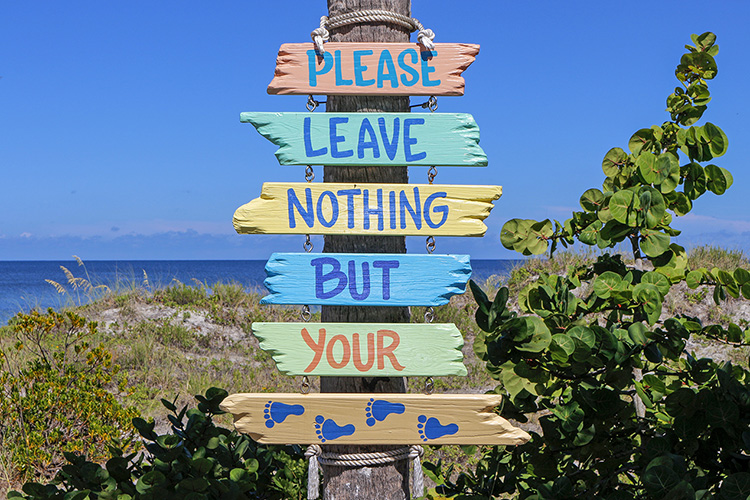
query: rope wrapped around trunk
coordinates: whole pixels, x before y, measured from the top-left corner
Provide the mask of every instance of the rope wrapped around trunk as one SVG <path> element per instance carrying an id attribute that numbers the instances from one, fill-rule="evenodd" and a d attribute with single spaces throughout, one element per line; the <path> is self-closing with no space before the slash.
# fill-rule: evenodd
<path id="1" fill-rule="evenodd" d="M 372 9 L 368 10 L 353 11 L 330 17 L 322 16 L 320 20 L 320 26 L 311 32 L 311 36 L 316 46 L 317 50 L 321 53 L 325 52 L 324 41 L 328 41 L 330 34 L 329 30 L 339 28 L 350 24 L 369 23 L 388 23 L 397 25 L 407 29 L 411 32 L 418 31 L 417 40 L 428 50 L 434 50 L 435 47 L 433 41 L 435 37 L 435 33 L 430 29 L 426 29 L 417 19 L 397 13 L 385 10 Z"/>
<path id="2" fill-rule="evenodd" d="M 424 495 L 424 481 L 422 468 L 420 460 L 424 453 L 422 446 L 416 445 L 380 452 L 348 454 L 341 454 L 333 452 L 323 452 L 320 445 L 314 444 L 309 446 L 305 452 L 305 457 L 309 459 L 308 468 L 308 499 L 313 500 L 319 498 L 320 475 L 320 465 L 346 467 L 350 468 L 382 465 L 408 459 L 413 461 L 412 482 L 412 494 L 415 499 Z"/>

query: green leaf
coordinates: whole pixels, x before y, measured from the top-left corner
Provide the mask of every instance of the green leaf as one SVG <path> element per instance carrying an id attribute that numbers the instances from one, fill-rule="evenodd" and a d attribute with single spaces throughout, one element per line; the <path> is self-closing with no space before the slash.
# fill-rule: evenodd
<path id="1" fill-rule="evenodd" d="M 579 233 L 578 237 L 581 242 L 588 245 L 592 245 L 596 244 L 599 237 L 600 230 L 601 230 L 603 225 L 601 221 L 597 220 L 591 223 L 587 226 Z"/>
<path id="2" fill-rule="evenodd" d="M 686 278 L 686 282 L 687 286 L 691 289 L 696 289 L 701 283 L 703 279 L 703 272 L 696 270 L 689 272 Z"/>
<path id="3" fill-rule="evenodd" d="M 155 485 L 162 483 L 167 479 L 161 472 L 152 470 L 141 476 L 136 484 L 136 491 L 139 493 L 144 494 Z"/>
<path id="4" fill-rule="evenodd" d="M 551 342 L 551 334 L 548 328 L 540 318 L 533 316 L 518 318 L 523 320 L 526 325 L 526 328 L 532 332 L 530 337 L 520 345 L 516 347 L 517 350 L 527 352 L 540 352 L 548 348 Z"/>
<path id="5" fill-rule="evenodd" d="M 606 271 L 595 278 L 593 285 L 594 292 L 598 297 L 605 299 L 609 298 L 613 290 L 617 290 L 621 283 L 622 279 L 619 274 L 611 271 Z"/>
<path id="6" fill-rule="evenodd" d="M 635 379 L 634 384 L 637 394 L 641 400 L 648 409 L 653 408 L 653 403 L 651 399 L 644 388 L 642 383 L 636 380 Z"/>
<path id="7" fill-rule="evenodd" d="M 549 346 L 550 353 L 555 360 L 563 363 L 567 362 L 569 358 L 575 351 L 575 341 L 567 335 L 563 334 L 556 334 L 551 337 L 551 342 Z"/>
<path id="8" fill-rule="evenodd" d="M 619 173 L 620 169 L 624 166 L 627 159 L 627 153 L 620 148 L 616 147 L 609 150 L 606 154 L 602 162 L 602 168 L 606 177 L 613 177 Z"/>
<path id="9" fill-rule="evenodd" d="M 640 243 L 640 246 L 644 253 L 649 257 L 656 257 L 661 255 L 667 251 L 669 247 L 671 239 L 670 236 L 658 230 L 645 229 L 641 231 L 643 239 Z"/>
<path id="10" fill-rule="evenodd" d="M 637 155 L 644 149 L 648 150 L 654 144 L 654 133 L 652 129 L 641 129 L 632 136 L 629 141 L 629 148 L 632 154 Z"/>
<path id="11" fill-rule="evenodd" d="M 694 200 L 701 196 L 706 190 L 706 176 L 703 167 L 694 161 L 683 167 L 685 178 L 685 186 L 684 191 L 685 195 L 692 200 Z"/>
<path id="12" fill-rule="evenodd" d="M 729 171 L 721 167 L 711 164 L 705 167 L 705 173 L 707 177 L 707 188 L 715 194 L 721 195 L 733 184 L 733 177 Z"/>
<path id="13" fill-rule="evenodd" d="M 515 250 L 515 245 L 522 241 L 528 237 L 529 229 L 531 225 L 534 221 L 521 219 L 511 219 L 504 224 L 500 235 L 501 242 L 506 249 Z"/>
<path id="14" fill-rule="evenodd" d="M 603 193 L 597 189 L 593 188 L 584 192 L 579 201 L 580 204 L 583 209 L 588 212 L 597 212 L 601 208 L 604 198 Z"/>
<path id="15" fill-rule="evenodd" d="M 665 410 L 673 417 L 678 417 L 683 416 L 688 417 L 692 416 L 696 409 L 695 401 L 696 397 L 695 392 L 691 389 L 684 387 L 682 387 L 667 396 L 665 402 Z"/>
<path id="16" fill-rule="evenodd" d="M 644 324 L 640 323 L 634 323 L 629 326 L 627 331 L 630 338 L 637 345 L 646 345 L 647 341 L 646 335 L 645 335 L 648 330 Z"/>
<path id="17" fill-rule="evenodd" d="M 595 425 L 591 423 L 591 425 L 580 430 L 576 435 L 573 441 L 573 446 L 584 446 L 590 443 L 594 439 L 595 435 Z"/>
<path id="18" fill-rule="evenodd" d="M 726 153 L 728 146 L 728 139 L 725 133 L 717 126 L 707 121 L 704 126 L 700 128 L 699 137 L 707 142 L 713 157 L 719 157 Z"/>
<path id="19" fill-rule="evenodd" d="M 660 224 L 666 213 L 666 205 L 664 199 L 659 191 L 649 186 L 644 186 L 638 191 L 641 198 L 640 203 L 642 209 L 646 210 L 646 227 L 651 228 L 655 228 Z M 648 197 L 648 207 L 644 202 L 644 198 Z"/>
<path id="20" fill-rule="evenodd" d="M 722 500 L 746 500 L 750 495 L 750 473 L 746 472 L 737 472 L 726 478 L 722 483 L 720 491 L 720 496 Z"/>
<path id="21" fill-rule="evenodd" d="M 647 272 L 642 275 L 641 279 L 641 283 L 646 283 L 655 285 L 662 297 L 666 296 L 669 291 L 671 287 L 670 281 L 666 276 L 661 273 L 657 272 Z"/>
<path id="22" fill-rule="evenodd" d="M 640 207 L 640 202 L 632 190 L 620 190 L 613 195 L 609 203 L 609 207 L 613 218 L 619 222 L 627 225 L 633 227 L 637 225 L 637 212 Z"/>
<path id="23" fill-rule="evenodd" d="M 666 494 L 680 482 L 679 475 L 669 467 L 663 465 L 659 465 L 648 469 L 643 475 L 642 480 L 647 493 L 652 497 L 662 496 Z"/>
<path id="24" fill-rule="evenodd" d="M 742 268 L 738 268 L 734 271 L 733 276 L 739 286 L 741 286 L 746 283 L 750 282 L 750 272 Z"/>
<path id="25" fill-rule="evenodd" d="M 728 400 L 721 400 L 711 406 L 710 410 L 706 412 L 706 417 L 709 424 L 717 428 L 730 429 L 739 419 L 739 409 L 734 403 Z"/>

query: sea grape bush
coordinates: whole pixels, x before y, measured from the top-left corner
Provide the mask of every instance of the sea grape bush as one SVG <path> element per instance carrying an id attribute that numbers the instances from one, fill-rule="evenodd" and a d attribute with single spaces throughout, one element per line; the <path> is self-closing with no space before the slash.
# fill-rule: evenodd
<path id="1" fill-rule="evenodd" d="M 65 453 L 68 462 L 50 483 L 26 483 L 20 492 L 11 492 L 7 498 L 23 498 L 29 500 L 162 500 L 175 498 L 190 500 L 217 499 L 301 499 L 306 497 L 306 467 L 302 450 L 297 446 L 263 446 L 256 443 L 249 437 L 215 424 L 214 417 L 224 413 L 218 406 L 228 394 L 224 389 L 212 388 L 203 395 L 196 395 L 199 404 L 194 408 L 183 407 L 179 411 L 173 402 L 162 399 L 162 403 L 169 412 L 170 432 L 160 434 L 156 432 L 154 422 L 136 418 L 132 421 L 145 445 L 146 453 L 125 453 L 117 446 L 110 446 L 111 457 L 103 466 L 76 453 Z"/>
<path id="2" fill-rule="evenodd" d="M 629 240 L 636 264 L 628 267 L 619 254 L 603 254 L 592 264 L 582 264 L 560 275 L 541 275 L 518 294 L 519 315 L 507 309 L 508 288 L 501 288 L 492 301 L 474 282 L 469 283 L 477 303 L 476 322 L 481 330 L 473 347 L 499 384 L 496 391 L 506 396 L 502 414 L 523 422 L 533 413 L 541 428 L 530 442 L 512 449 L 487 448 L 474 472 L 461 473 L 454 481 L 441 463 L 424 465 L 428 473 L 438 484 L 435 494 L 468 498 L 570 499 L 577 498 L 633 499 L 645 498 L 746 500 L 750 494 L 750 373 L 746 367 L 694 356 L 685 345 L 690 336 L 709 338 L 738 350 L 750 346 L 750 331 L 737 325 L 706 325 L 689 316 L 670 317 L 662 310 L 666 295 L 677 283 L 686 282 L 689 288 L 710 287 L 717 304 L 729 297 L 750 299 L 749 270 L 689 269 L 684 249 L 670 241 L 678 232 L 670 227 L 673 216 L 688 214 L 694 201 L 708 190 L 720 196 L 732 183 L 731 173 L 715 165 L 700 165 L 725 153 L 728 139 L 714 124 L 694 125 L 702 116 L 710 99 L 707 83 L 717 72 L 715 35 L 695 35 L 675 73 L 681 84 L 666 100 L 670 121 L 637 131 L 629 141 L 629 154 L 617 147 L 606 153 L 602 166 L 606 177 L 602 190 L 590 189 L 579 199 L 582 210 L 563 223 L 514 219 L 506 223 L 500 236 L 503 246 L 527 254 L 553 253 L 557 244 L 571 245 L 575 240 L 604 249 Z"/>

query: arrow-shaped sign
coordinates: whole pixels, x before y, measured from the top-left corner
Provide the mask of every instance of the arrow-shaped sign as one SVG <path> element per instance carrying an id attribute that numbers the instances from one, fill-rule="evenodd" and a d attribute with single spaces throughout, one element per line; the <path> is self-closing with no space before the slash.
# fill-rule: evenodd
<path id="1" fill-rule="evenodd" d="M 233 414 L 236 428 L 261 443 L 280 444 L 404 444 L 517 445 L 530 440 L 529 434 L 513 426 L 493 411 L 501 401 L 500 395 L 457 394 L 426 395 L 422 394 L 295 394 L 250 393 L 229 395 L 220 406 Z"/>
<path id="2" fill-rule="evenodd" d="M 464 376 L 468 373 L 463 363 L 463 337 L 454 324 L 421 323 L 417 324 L 319 323 L 278 323 L 256 322 L 252 324 L 253 334 L 259 339 L 261 348 L 271 354 L 280 372 L 291 375 L 344 376 L 378 377 L 383 376 Z"/>
<path id="3" fill-rule="evenodd" d="M 464 293 L 471 271 L 469 255 L 369 254 L 351 254 L 273 253 L 266 265 L 267 278 L 264 283 L 270 293 L 261 300 L 262 304 L 404 306 L 436 306 L 448 303 L 451 296 Z M 426 276 L 430 279 L 418 279 Z"/>
<path id="4" fill-rule="evenodd" d="M 253 124 L 260 134 L 279 147 L 275 154 L 281 165 L 333 165 L 450 166 L 487 166 L 487 158 L 479 143 L 479 128 L 470 114 L 416 113 L 287 113 L 247 112 L 240 115 L 240 121 Z"/>
<path id="5" fill-rule="evenodd" d="M 316 52 L 313 42 L 281 45 L 277 58 L 275 76 L 267 88 L 269 94 L 325 95 L 338 94 L 377 95 L 404 95 L 447 96 L 464 95 L 464 80 L 461 74 L 474 60 L 479 51 L 479 45 L 452 43 L 437 43 L 433 51 L 426 51 L 420 44 L 411 43 L 325 43 L 325 53 Z"/>
<path id="6" fill-rule="evenodd" d="M 234 227 L 237 232 L 243 234 L 330 234 L 456 236 L 482 236 L 487 229 L 483 221 L 493 208 L 492 201 L 501 197 L 502 188 L 498 186 L 391 184 L 298 183 L 264 183 L 260 197 L 238 208 L 234 215 Z"/>

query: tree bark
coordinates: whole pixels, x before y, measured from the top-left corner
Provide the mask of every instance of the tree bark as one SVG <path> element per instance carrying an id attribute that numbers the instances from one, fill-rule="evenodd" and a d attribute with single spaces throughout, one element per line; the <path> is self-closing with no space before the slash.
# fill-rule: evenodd
<path id="1" fill-rule="evenodd" d="M 361 499 L 400 500 L 409 498 L 409 462 L 404 460 L 390 465 L 357 468 L 323 467 L 323 500 Z M 406 253 L 405 237 L 401 236 L 325 236 L 323 252 L 372 253 Z M 371 307 L 323 306 L 321 312 L 322 322 L 410 322 L 409 310 L 405 307 Z M 407 167 L 324 167 L 324 182 L 365 183 L 408 183 Z M 367 96 L 327 96 L 326 112 L 404 112 L 409 110 L 409 97 Z M 406 29 L 387 23 L 346 25 L 331 32 L 330 41 L 345 42 L 409 42 L 409 33 Z M 321 392 L 348 392 L 352 393 L 373 392 L 406 392 L 405 378 L 321 377 Z M 368 9 L 382 9 L 411 16 L 411 0 L 328 0 L 329 17 L 353 11 Z M 403 446 L 357 446 L 329 445 L 326 450 L 342 453 L 364 453 L 399 448 Z"/>

